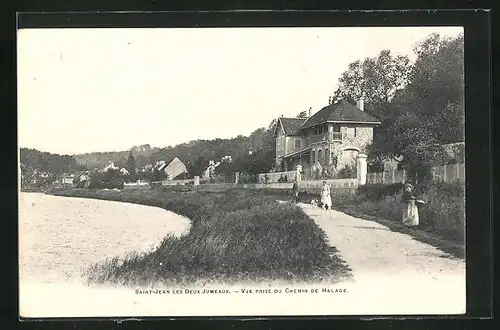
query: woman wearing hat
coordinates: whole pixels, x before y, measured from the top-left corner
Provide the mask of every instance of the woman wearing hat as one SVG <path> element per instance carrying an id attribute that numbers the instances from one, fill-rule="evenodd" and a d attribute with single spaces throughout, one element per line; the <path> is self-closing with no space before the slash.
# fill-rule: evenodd
<path id="1" fill-rule="evenodd" d="M 331 209 L 332 204 L 330 192 L 330 187 L 325 180 L 324 182 L 323 180 L 322 185 L 321 198 L 321 202 L 322 208 L 327 209 L 327 210 Z"/>
<path id="2" fill-rule="evenodd" d="M 402 198 L 402 202 L 408 206 L 404 210 L 402 219 L 403 225 L 411 227 L 418 226 L 419 222 L 419 218 L 418 209 L 416 203 L 416 199 L 413 186 L 409 182 L 405 186 Z"/>

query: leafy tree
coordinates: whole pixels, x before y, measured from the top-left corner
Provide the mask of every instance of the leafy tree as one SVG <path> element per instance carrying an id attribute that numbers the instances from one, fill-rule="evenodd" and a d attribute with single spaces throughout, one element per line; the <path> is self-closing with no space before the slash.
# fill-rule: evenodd
<path id="1" fill-rule="evenodd" d="M 342 99 L 354 103 L 363 95 L 366 105 L 364 110 L 381 120 L 382 124 L 374 129 L 374 141 L 371 147 L 372 151 L 369 155 L 369 161 L 373 164 L 381 161 L 388 154 L 392 153 L 392 144 L 390 140 L 390 128 L 402 110 L 397 106 L 393 106 L 392 101 L 399 96 L 406 86 L 411 68 L 410 62 L 408 56 L 393 56 L 389 50 L 384 50 L 376 57 L 359 60 L 349 64 L 348 69 L 340 76 L 338 84 L 338 88 L 333 97 L 333 101 L 336 102 Z"/>
<path id="2" fill-rule="evenodd" d="M 365 110 L 382 120 L 390 114 L 387 113 L 390 102 L 397 92 L 405 87 L 411 67 L 408 56 L 392 56 L 389 50 L 384 50 L 376 57 L 359 60 L 349 64 L 348 68 L 340 77 L 338 83 L 338 88 L 333 97 L 333 101 L 336 102 L 344 99 L 354 104 L 363 95 L 366 103 L 370 107 Z"/>
<path id="3" fill-rule="evenodd" d="M 446 160 L 447 154 L 439 142 L 436 132 L 430 130 L 424 125 L 422 125 L 422 119 L 414 113 L 405 113 L 398 118 L 394 124 L 392 130 L 394 142 L 394 154 L 403 156 L 402 164 L 408 171 L 409 176 L 413 178 L 417 177 L 422 180 L 429 177 L 431 166 L 441 163 Z"/>
<path id="4" fill-rule="evenodd" d="M 231 180 L 233 177 L 235 172 L 237 172 L 234 167 L 234 163 L 227 160 L 223 160 L 220 164 L 215 170 L 215 174 L 224 176 L 227 179 Z"/>
<path id="5" fill-rule="evenodd" d="M 199 156 L 192 164 L 189 160 L 187 164 L 186 163 L 187 170 L 190 176 L 192 177 L 196 176 L 200 176 L 201 177 L 208 166 L 209 162 L 209 161 L 204 158 L 203 156 Z"/>
<path id="6" fill-rule="evenodd" d="M 445 38 L 437 34 L 432 34 L 423 41 L 417 44 L 414 50 L 418 56 L 409 76 L 409 82 L 404 95 L 399 101 L 399 106 L 408 110 L 416 112 L 425 117 L 424 121 L 429 130 L 434 130 L 440 143 L 448 143 L 464 141 L 464 66 L 463 33 L 455 38 Z"/>
<path id="7" fill-rule="evenodd" d="M 124 178 L 121 174 L 119 170 L 112 169 L 104 172 L 92 172 L 90 176 L 90 183 L 89 188 L 106 188 L 111 189 L 116 188 L 120 188 L 123 186 Z"/>
<path id="8" fill-rule="evenodd" d="M 152 176 L 151 180 L 154 181 L 161 181 L 167 179 L 169 179 L 167 173 L 156 168 L 154 168 L 152 172 Z"/>
<path id="9" fill-rule="evenodd" d="M 41 152 L 35 149 L 20 148 L 20 160 L 26 171 L 34 171 L 35 169 L 41 172 L 56 174 L 66 173 L 78 170 L 79 166 L 73 156 L 54 154 L 46 152 Z"/>
<path id="10" fill-rule="evenodd" d="M 308 116 L 307 112 L 305 111 L 301 111 L 297 116 L 297 118 L 307 118 Z"/>
<path id="11" fill-rule="evenodd" d="M 132 150 L 131 150 L 128 157 L 127 161 L 127 165 L 126 167 L 130 174 L 135 173 L 136 166 L 135 163 L 135 159 L 132 153 Z"/>
<path id="12" fill-rule="evenodd" d="M 442 38 L 437 34 L 433 34 L 418 44 L 414 48 L 417 58 L 408 75 L 408 81 L 405 87 L 396 92 L 387 106 L 387 116 L 383 117 L 383 125 L 374 131 L 374 142 L 369 148 L 368 159 L 370 167 L 380 170 L 383 160 L 395 156 L 403 156 L 402 166 L 407 169 L 411 177 L 417 177 L 421 180 L 428 177 L 430 166 L 450 160 L 440 145 L 464 140 L 464 114 L 463 91 L 464 84 L 463 73 L 463 35 L 453 38 Z"/>

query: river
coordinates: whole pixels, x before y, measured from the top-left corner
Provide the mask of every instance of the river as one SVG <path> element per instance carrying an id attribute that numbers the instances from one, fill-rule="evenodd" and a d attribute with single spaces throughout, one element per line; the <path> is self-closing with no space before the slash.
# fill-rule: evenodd
<path id="1" fill-rule="evenodd" d="M 190 224 L 189 219 L 163 209 L 127 203 L 87 199 L 52 196 L 39 193 L 21 193 L 19 200 L 19 268 L 21 300 L 21 307 L 29 305 L 31 309 L 38 304 L 39 299 L 34 292 L 58 288 L 68 285 L 82 285 L 82 268 L 98 261 L 117 256 L 124 257 L 127 253 L 145 251 L 158 245 L 167 234 L 181 235 L 189 230 Z"/>

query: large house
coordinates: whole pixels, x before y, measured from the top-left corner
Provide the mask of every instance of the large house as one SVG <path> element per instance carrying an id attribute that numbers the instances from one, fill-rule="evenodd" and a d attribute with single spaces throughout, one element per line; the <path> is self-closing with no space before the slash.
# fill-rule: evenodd
<path id="1" fill-rule="evenodd" d="M 275 129 L 276 147 L 276 167 L 284 171 L 293 170 L 298 164 L 302 165 L 304 170 L 315 168 L 334 168 L 338 170 L 348 165 L 355 165 L 358 153 L 366 152 L 366 148 L 373 140 L 373 128 L 382 122 L 365 112 L 363 99 L 361 97 L 356 106 L 344 100 L 330 104 L 307 118 L 279 118 Z"/>

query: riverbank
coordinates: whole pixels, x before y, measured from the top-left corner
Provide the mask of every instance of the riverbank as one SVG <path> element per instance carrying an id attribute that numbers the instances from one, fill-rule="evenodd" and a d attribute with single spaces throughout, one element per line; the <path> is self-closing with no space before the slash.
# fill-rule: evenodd
<path id="1" fill-rule="evenodd" d="M 166 285 L 181 283 L 238 283 L 246 281 L 262 282 L 271 281 L 302 282 L 300 281 L 333 283 L 350 278 L 349 268 L 339 257 L 336 250 L 325 242 L 324 233 L 301 209 L 294 205 L 279 205 L 275 200 L 261 192 L 234 190 L 218 193 L 186 192 L 182 193 L 165 190 L 152 190 L 142 191 L 82 190 L 74 189 L 56 193 L 60 196 L 91 198 L 161 207 L 191 219 L 191 228 L 188 234 L 181 237 L 166 236 L 156 250 L 143 253 L 131 254 L 124 258 L 118 258 L 96 263 L 86 271 L 87 282 L 95 284 L 109 283 L 127 286 L 143 286 L 155 283 Z"/>

